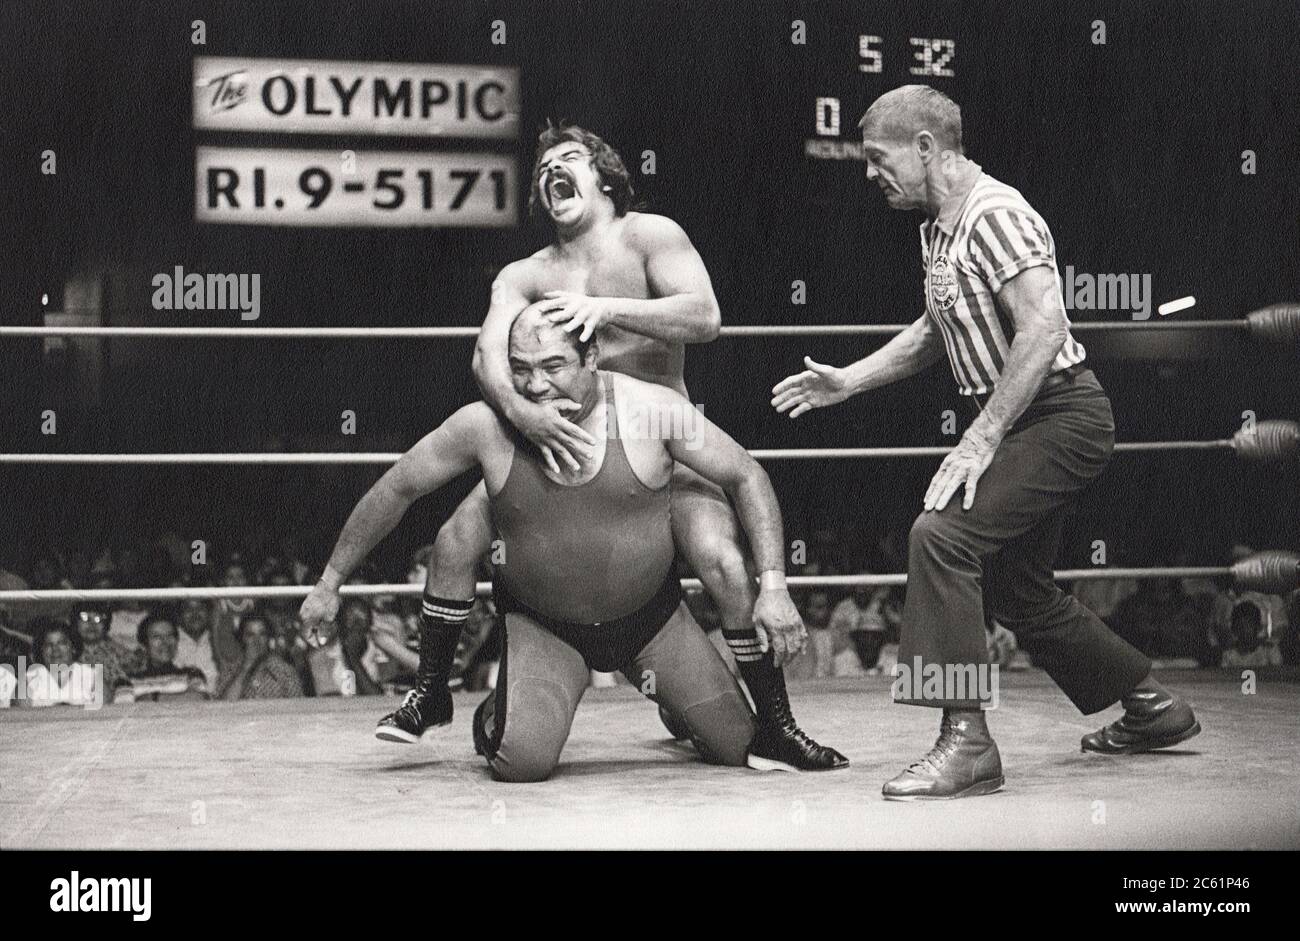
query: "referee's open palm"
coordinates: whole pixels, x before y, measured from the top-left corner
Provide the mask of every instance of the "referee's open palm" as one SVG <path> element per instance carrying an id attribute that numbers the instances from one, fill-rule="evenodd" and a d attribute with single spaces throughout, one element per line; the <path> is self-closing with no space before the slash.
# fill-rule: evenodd
<path id="1" fill-rule="evenodd" d="M 790 412 L 789 417 L 793 419 L 812 409 L 837 404 L 847 399 L 847 381 L 841 368 L 820 364 L 805 355 L 804 362 L 807 370 L 780 381 L 772 390 L 774 397 L 770 403 L 779 413 Z"/>
<path id="2" fill-rule="evenodd" d="M 974 503 L 978 481 L 993 460 L 998 444 L 975 435 L 968 430 L 959 443 L 945 458 L 930 484 L 924 499 L 924 510 L 943 511 L 957 490 L 964 487 L 963 510 L 970 510 Z"/>

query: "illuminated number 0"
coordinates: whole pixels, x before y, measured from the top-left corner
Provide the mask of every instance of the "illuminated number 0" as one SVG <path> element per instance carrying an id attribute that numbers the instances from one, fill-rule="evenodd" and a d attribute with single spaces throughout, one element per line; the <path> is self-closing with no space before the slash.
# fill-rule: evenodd
<path id="1" fill-rule="evenodd" d="M 840 131 L 840 102 L 838 98 L 829 97 L 825 98 L 818 97 L 816 101 L 816 133 L 820 136 L 837 136 Z"/>

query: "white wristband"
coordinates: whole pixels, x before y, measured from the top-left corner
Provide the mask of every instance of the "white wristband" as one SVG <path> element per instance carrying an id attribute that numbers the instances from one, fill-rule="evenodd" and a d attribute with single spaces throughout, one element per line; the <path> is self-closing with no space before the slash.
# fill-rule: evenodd
<path id="1" fill-rule="evenodd" d="M 327 564 L 321 577 L 318 581 L 326 586 L 331 591 L 337 591 L 344 579 L 343 576 Z"/>
<path id="2" fill-rule="evenodd" d="M 759 579 L 760 591 L 777 590 L 786 590 L 787 586 L 786 576 L 784 572 L 779 570 L 768 570 L 761 573 Z"/>

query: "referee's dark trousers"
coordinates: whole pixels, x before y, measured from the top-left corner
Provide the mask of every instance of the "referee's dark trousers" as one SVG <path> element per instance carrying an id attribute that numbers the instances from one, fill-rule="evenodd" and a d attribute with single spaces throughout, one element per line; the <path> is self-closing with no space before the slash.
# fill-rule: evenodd
<path id="1" fill-rule="evenodd" d="M 999 446 L 991 463 L 979 479 L 973 508 L 962 510 L 963 491 L 959 489 L 943 511 L 922 512 L 910 531 L 907 588 L 898 665 L 934 676 L 936 665 L 945 677 L 988 661 L 984 611 L 1013 633 L 1036 666 L 1043 668 L 1084 715 L 1110 707 L 1150 673 L 1151 660 L 1112 632 L 1094 613 L 1056 586 L 1052 574 L 1069 502 L 1106 467 L 1114 446 L 1114 422 L 1109 400 L 1093 373 L 1081 365 L 1051 376 Z M 896 685 L 897 703 L 962 709 L 978 708 L 979 699 L 929 698 L 917 677 L 909 690 Z M 958 691 L 945 685 L 943 697 Z"/>

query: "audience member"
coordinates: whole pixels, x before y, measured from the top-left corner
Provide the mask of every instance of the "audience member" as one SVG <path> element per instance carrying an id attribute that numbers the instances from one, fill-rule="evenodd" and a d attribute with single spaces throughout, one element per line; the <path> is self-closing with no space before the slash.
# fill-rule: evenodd
<path id="1" fill-rule="evenodd" d="M 1263 638 L 1265 627 L 1265 614 L 1257 603 L 1247 600 L 1238 602 L 1233 608 L 1230 615 L 1231 632 L 1233 640 L 1232 645 L 1223 650 L 1220 665 L 1225 668 L 1277 666 L 1282 664 L 1282 658 L 1275 642 Z"/>
<path id="2" fill-rule="evenodd" d="M 80 634 L 83 646 L 80 661 L 90 666 L 101 665 L 104 689 L 110 693 L 122 686 L 130 684 L 129 675 L 145 665 L 144 651 L 138 646 L 127 647 L 107 635 L 111 616 L 111 608 L 106 603 L 82 603 L 73 605 L 72 627 Z"/>
<path id="3" fill-rule="evenodd" d="M 375 692 L 373 681 L 368 676 L 361 661 L 366 651 L 367 633 L 358 630 L 364 622 L 368 624 L 369 606 L 361 599 L 347 599 L 353 603 L 354 612 L 350 617 L 342 606 L 335 626 L 327 626 L 322 637 L 323 646 L 308 649 L 306 656 L 312 696 L 350 696 Z"/>
<path id="4" fill-rule="evenodd" d="M 28 667 L 26 674 L 26 698 L 20 703 L 34 707 L 47 707 L 61 704 L 85 706 L 98 706 L 104 703 L 104 692 L 94 668 L 78 662 L 82 649 L 81 636 L 66 623 L 47 618 L 36 618 L 28 625 L 33 631 L 32 651 L 35 662 Z"/>
<path id="5" fill-rule="evenodd" d="M 834 675 L 835 635 L 830 629 L 831 607 L 829 594 L 824 590 L 814 590 L 809 592 L 804 600 L 802 615 L 809 634 L 809 643 L 805 654 L 810 656 L 812 663 L 811 675 L 815 677 L 828 677 Z"/>
<path id="6" fill-rule="evenodd" d="M 196 666 L 180 665 L 176 661 L 180 637 L 177 619 L 170 610 L 160 609 L 146 615 L 138 627 L 138 640 L 146 655 L 146 663 L 131 674 L 131 691 L 136 701 L 162 701 L 184 699 L 209 699 L 209 690 L 204 672 Z"/>
<path id="7" fill-rule="evenodd" d="M 873 588 L 861 586 L 836 606 L 831 614 L 830 629 L 835 638 L 836 647 L 842 651 L 835 658 L 835 675 L 860 675 L 864 672 L 879 672 L 881 668 L 880 655 L 887 641 L 891 627 L 896 628 L 902 617 L 888 587 Z"/>
<path id="8" fill-rule="evenodd" d="M 215 648 L 215 640 L 213 630 L 214 615 L 212 601 L 190 598 L 181 603 L 179 617 L 179 633 L 175 662 L 178 666 L 195 668 L 203 674 L 209 691 L 216 690 L 221 676 L 223 660 L 237 659 L 239 651 L 223 651 L 224 657 L 220 656 Z"/>
<path id="9" fill-rule="evenodd" d="M 300 697 L 303 691 L 298 675 L 293 666 L 272 650 L 272 626 L 267 617 L 256 609 L 250 609 L 240 620 L 234 631 L 242 649 L 241 659 L 231 667 L 221 682 L 218 692 L 220 698 L 226 700 L 261 699 Z"/>

